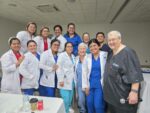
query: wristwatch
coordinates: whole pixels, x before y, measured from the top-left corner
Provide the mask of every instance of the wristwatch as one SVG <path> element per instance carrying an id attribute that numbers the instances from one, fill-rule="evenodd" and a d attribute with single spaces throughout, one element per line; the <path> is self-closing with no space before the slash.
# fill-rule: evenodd
<path id="1" fill-rule="evenodd" d="M 138 93 L 138 90 L 136 89 L 131 89 L 132 92 L 137 93 Z"/>

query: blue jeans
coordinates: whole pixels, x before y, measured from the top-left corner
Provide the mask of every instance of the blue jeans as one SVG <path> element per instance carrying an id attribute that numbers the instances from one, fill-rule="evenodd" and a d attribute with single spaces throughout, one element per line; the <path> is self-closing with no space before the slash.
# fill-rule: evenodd
<path id="1" fill-rule="evenodd" d="M 82 91 L 82 87 L 77 87 L 78 98 L 78 102 L 79 112 L 82 113 L 86 113 L 87 109 L 86 111 L 86 96 L 84 91 Z"/>

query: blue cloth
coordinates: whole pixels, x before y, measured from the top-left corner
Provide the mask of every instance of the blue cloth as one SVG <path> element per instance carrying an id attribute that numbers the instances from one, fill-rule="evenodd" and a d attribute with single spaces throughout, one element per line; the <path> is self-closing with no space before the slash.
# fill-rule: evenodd
<path id="1" fill-rule="evenodd" d="M 71 42 L 73 45 L 73 53 L 76 57 L 78 54 L 78 46 L 82 41 L 79 35 L 77 34 L 73 35 L 75 36 L 71 38 L 68 34 L 65 34 L 64 37 L 66 38 L 67 42 Z"/>
<path id="2" fill-rule="evenodd" d="M 90 53 L 90 49 L 88 47 L 86 50 L 87 55 L 88 54 Z"/>
<path id="3" fill-rule="evenodd" d="M 80 60 L 79 59 L 79 63 L 78 61 L 76 72 L 77 76 L 77 87 L 82 87 L 82 64 Z"/>
<path id="4" fill-rule="evenodd" d="M 57 63 L 58 56 L 56 55 L 54 55 L 55 64 L 56 63 Z"/>
<path id="5" fill-rule="evenodd" d="M 29 88 L 31 89 L 22 89 L 23 93 L 30 95 L 33 95 L 35 90 L 34 88 Z M 40 54 L 36 53 L 36 57 L 40 62 Z M 40 78 L 43 72 L 40 68 Z M 40 80 L 39 79 L 39 81 L 40 81 Z M 38 88 L 38 90 L 39 90 L 39 89 Z"/>
<path id="6" fill-rule="evenodd" d="M 43 86 L 41 84 L 40 87 L 39 85 L 40 89 L 42 89 L 40 93 L 40 96 L 55 97 L 55 88 Z"/>
<path id="7" fill-rule="evenodd" d="M 101 84 L 100 85 L 101 73 L 100 61 L 100 57 L 97 58 L 99 59 L 95 59 L 92 53 L 92 65 L 90 77 L 90 88 L 99 88 Z"/>
<path id="8" fill-rule="evenodd" d="M 90 90 L 89 94 L 86 99 L 87 99 L 87 103 L 88 113 L 104 113 L 105 109 L 105 105 L 103 97 L 103 93 L 101 88 L 90 88 Z"/>
<path id="9" fill-rule="evenodd" d="M 110 48 L 107 44 L 103 44 L 103 46 L 99 49 L 102 51 L 108 52 L 110 54 L 111 53 L 111 49 Z"/>
<path id="10" fill-rule="evenodd" d="M 41 77 L 43 73 L 43 71 L 44 70 L 40 69 L 40 75 L 38 83 L 40 84 L 40 81 Z M 40 86 L 39 84 L 39 86 L 38 91 L 40 95 L 43 93 L 40 93 L 44 91 L 43 90 Z M 40 54 L 38 53 L 36 53 L 36 56 L 39 61 L 40 61 Z"/>
<path id="11" fill-rule="evenodd" d="M 101 68 L 100 61 L 100 57 L 97 58 L 99 59 L 95 59 L 93 55 L 92 56 L 92 65 L 90 77 L 90 91 L 88 96 L 87 97 L 87 103 L 88 113 L 104 113 L 104 102 L 102 88 L 100 81 L 101 77 Z"/>
<path id="12" fill-rule="evenodd" d="M 79 59 L 79 63 L 78 61 L 76 72 L 77 76 L 77 86 L 78 100 L 78 104 L 79 112 L 82 113 L 86 113 L 86 103 L 85 99 L 86 101 L 86 96 L 84 91 L 82 91 L 82 64 L 80 60 Z"/>
<path id="13" fill-rule="evenodd" d="M 79 113 L 87 113 L 86 102 L 86 97 L 85 93 L 82 89 L 82 87 L 77 87 L 78 97 L 78 103 Z"/>
<path id="14" fill-rule="evenodd" d="M 58 82 L 56 71 L 55 73 L 55 88 L 57 88 L 57 80 Z M 56 63 L 57 63 L 58 56 L 56 55 L 54 55 L 55 64 Z"/>
<path id="15" fill-rule="evenodd" d="M 40 79 L 43 73 L 43 71 L 44 70 L 40 69 L 40 76 L 39 81 L 40 83 Z M 40 54 L 38 53 L 36 53 L 36 56 L 39 61 L 40 61 Z"/>
<path id="16" fill-rule="evenodd" d="M 39 61 L 40 61 L 40 54 L 38 53 L 36 53 L 36 56 Z"/>
<path id="17" fill-rule="evenodd" d="M 55 71 L 55 88 L 51 87 L 42 86 L 42 85 L 39 86 L 39 90 L 40 96 L 54 97 L 55 97 L 55 93 L 57 86 L 57 76 Z M 55 62 L 57 62 L 58 56 L 56 55 L 52 56 L 54 57 Z"/>
<path id="18" fill-rule="evenodd" d="M 55 73 L 55 88 L 57 88 L 57 80 L 58 82 L 56 71 Z M 56 55 L 54 55 L 55 64 L 56 63 L 57 63 L 58 56 Z"/>
<path id="19" fill-rule="evenodd" d="M 60 89 L 60 94 L 63 100 L 64 100 L 65 108 L 66 113 L 69 113 L 70 104 L 72 99 L 71 98 L 71 94 L 72 90 L 68 90 Z"/>
<path id="20" fill-rule="evenodd" d="M 22 89 L 23 94 L 32 95 L 34 94 L 34 88 L 29 88 L 31 89 Z"/>
<path id="21" fill-rule="evenodd" d="M 74 89 L 70 90 L 68 90 L 60 89 L 60 94 L 62 98 L 64 101 L 66 113 L 69 113 L 69 108 L 71 107 L 71 103 L 73 98 Z"/>

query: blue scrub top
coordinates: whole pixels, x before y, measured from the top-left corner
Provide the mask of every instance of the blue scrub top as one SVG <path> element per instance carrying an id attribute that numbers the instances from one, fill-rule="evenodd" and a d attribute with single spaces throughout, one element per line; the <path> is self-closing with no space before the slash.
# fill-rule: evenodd
<path id="1" fill-rule="evenodd" d="M 110 48 L 107 44 L 103 44 L 103 46 L 99 49 L 102 51 L 108 52 L 110 54 L 111 53 L 111 49 Z"/>
<path id="2" fill-rule="evenodd" d="M 52 56 L 54 57 L 55 63 L 57 63 L 58 56 L 56 55 Z"/>
<path id="3" fill-rule="evenodd" d="M 40 75 L 39 82 L 40 84 L 40 80 L 43 73 L 43 71 L 44 70 L 40 69 Z M 36 57 L 40 62 L 40 54 L 38 53 L 36 53 Z"/>
<path id="4" fill-rule="evenodd" d="M 74 35 L 74 37 L 70 38 L 71 37 L 67 34 L 65 34 L 64 37 L 66 38 L 67 42 L 71 42 L 73 45 L 73 53 L 76 57 L 78 54 L 78 46 L 82 41 L 79 35 L 77 34 Z"/>
<path id="5" fill-rule="evenodd" d="M 82 87 L 82 64 L 80 60 L 77 65 L 76 74 L 77 72 L 77 87 Z"/>
<path id="6" fill-rule="evenodd" d="M 57 80 L 58 82 L 56 71 L 55 73 L 55 88 L 57 88 Z M 58 56 L 57 55 L 53 55 L 55 62 L 56 64 L 57 62 Z"/>
<path id="7" fill-rule="evenodd" d="M 90 88 L 100 88 L 101 86 L 100 80 L 101 78 L 101 70 L 100 61 L 100 57 L 98 57 L 97 61 L 92 54 L 92 65 L 90 77 Z"/>
<path id="8" fill-rule="evenodd" d="M 36 56 L 39 61 L 40 61 L 40 54 L 38 53 L 36 53 Z"/>

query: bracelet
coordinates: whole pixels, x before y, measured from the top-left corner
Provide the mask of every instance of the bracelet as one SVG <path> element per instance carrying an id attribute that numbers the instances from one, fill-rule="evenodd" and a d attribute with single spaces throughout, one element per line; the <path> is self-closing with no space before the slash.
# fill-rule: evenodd
<path id="1" fill-rule="evenodd" d="M 131 89 L 132 92 L 137 93 L 138 93 L 138 90 L 134 89 Z"/>

